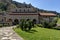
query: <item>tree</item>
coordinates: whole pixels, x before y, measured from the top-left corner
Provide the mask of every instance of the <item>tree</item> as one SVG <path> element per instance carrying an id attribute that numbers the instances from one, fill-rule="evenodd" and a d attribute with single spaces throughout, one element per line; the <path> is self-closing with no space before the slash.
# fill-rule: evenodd
<path id="1" fill-rule="evenodd" d="M 24 30 L 25 22 L 25 21 L 26 20 L 22 19 L 21 18 L 20 23 L 19 25 L 22 30 Z"/>
<path id="2" fill-rule="evenodd" d="M 28 29 L 28 30 L 32 30 L 30 29 L 34 26 L 31 20 L 27 21 L 29 22 L 28 26 L 29 24 Z"/>
<path id="3" fill-rule="evenodd" d="M 0 8 L 2 11 L 6 11 L 7 9 L 7 4 L 5 3 L 0 2 Z"/>
<path id="4" fill-rule="evenodd" d="M 57 24 L 58 18 L 54 18 L 51 22 L 44 21 L 42 24 L 44 27 L 45 28 L 52 28 L 56 26 Z"/>
<path id="5" fill-rule="evenodd" d="M 21 29 L 27 31 L 25 30 L 30 31 L 33 27 L 34 25 L 32 21 L 31 20 L 27 20 L 29 21 L 23 19 L 19 22 L 21 23 L 19 24 Z"/>

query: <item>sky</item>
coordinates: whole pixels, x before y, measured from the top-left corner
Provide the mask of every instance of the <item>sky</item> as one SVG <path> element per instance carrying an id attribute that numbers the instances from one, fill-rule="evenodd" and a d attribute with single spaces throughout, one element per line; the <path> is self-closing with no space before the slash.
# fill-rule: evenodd
<path id="1" fill-rule="evenodd" d="M 60 7 L 59 3 L 60 5 L 60 0 L 13 0 L 21 3 L 27 2 L 25 3 L 29 4 L 30 3 L 34 6 L 40 9 L 48 10 L 60 12 Z"/>

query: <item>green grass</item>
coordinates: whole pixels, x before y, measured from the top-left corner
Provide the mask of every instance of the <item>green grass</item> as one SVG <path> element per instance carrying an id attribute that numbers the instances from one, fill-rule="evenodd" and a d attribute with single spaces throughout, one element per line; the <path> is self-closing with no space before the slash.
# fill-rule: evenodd
<path id="1" fill-rule="evenodd" d="M 14 29 L 15 32 L 19 35 L 25 40 L 60 40 L 60 30 L 57 30 L 44 28 L 37 27 L 38 28 L 36 28 L 33 29 L 29 32 L 22 31 L 22 30 L 18 28 Z"/>

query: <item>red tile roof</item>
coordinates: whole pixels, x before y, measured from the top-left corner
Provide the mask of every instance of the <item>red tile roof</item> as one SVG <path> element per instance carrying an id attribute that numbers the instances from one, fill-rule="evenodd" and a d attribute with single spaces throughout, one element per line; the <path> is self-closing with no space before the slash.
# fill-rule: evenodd
<path id="1" fill-rule="evenodd" d="M 56 16 L 56 14 L 52 13 L 40 13 L 41 16 Z"/>

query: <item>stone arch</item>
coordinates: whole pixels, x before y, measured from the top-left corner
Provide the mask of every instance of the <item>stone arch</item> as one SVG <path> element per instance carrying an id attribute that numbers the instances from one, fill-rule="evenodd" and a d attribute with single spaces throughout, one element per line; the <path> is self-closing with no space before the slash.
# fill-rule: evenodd
<path id="1" fill-rule="evenodd" d="M 8 20 L 12 22 L 12 19 L 10 19 Z"/>
<path id="2" fill-rule="evenodd" d="M 11 22 L 12 22 L 12 19 L 9 19 L 6 21 Z"/>
<path id="3" fill-rule="evenodd" d="M 36 19 L 33 19 L 33 23 L 36 24 Z"/>
<path id="4" fill-rule="evenodd" d="M 15 19 L 13 23 L 15 25 L 19 24 L 19 20 L 17 19 Z"/>

